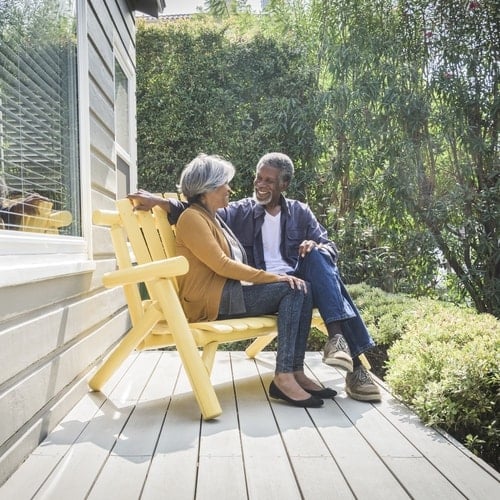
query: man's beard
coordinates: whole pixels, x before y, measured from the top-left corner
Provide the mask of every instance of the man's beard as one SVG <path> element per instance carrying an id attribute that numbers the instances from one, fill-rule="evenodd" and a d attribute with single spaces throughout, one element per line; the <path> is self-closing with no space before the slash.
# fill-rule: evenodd
<path id="1" fill-rule="evenodd" d="M 263 199 L 259 199 L 256 194 L 255 189 L 254 191 L 253 198 L 256 202 L 258 204 L 264 206 L 268 204 L 272 199 L 272 193 L 269 193 L 267 197 Z"/>

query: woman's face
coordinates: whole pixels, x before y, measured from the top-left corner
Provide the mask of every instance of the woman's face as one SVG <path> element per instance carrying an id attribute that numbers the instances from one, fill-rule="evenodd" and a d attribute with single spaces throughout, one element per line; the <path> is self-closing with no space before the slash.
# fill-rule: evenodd
<path id="1" fill-rule="evenodd" d="M 231 191 L 230 187 L 228 183 L 227 183 L 205 194 L 205 203 L 209 208 L 210 210 L 215 211 L 220 208 L 226 207 L 228 204 Z"/>

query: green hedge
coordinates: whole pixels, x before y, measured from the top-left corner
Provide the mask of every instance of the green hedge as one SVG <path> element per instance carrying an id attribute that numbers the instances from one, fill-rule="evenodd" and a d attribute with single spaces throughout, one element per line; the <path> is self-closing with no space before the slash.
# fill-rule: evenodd
<path id="1" fill-rule="evenodd" d="M 437 426 L 448 432 L 475 453 L 499 469 L 500 430 L 498 426 L 500 379 L 500 322 L 495 317 L 434 300 L 409 298 L 403 295 L 392 295 L 365 285 L 356 285 L 348 288 L 377 344 L 387 349 L 388 360 L 384 379 L 395 395 L 414 409 L 425 424 Z"/>
<path id="2" fill-rule="evenodd" d="M 451 304 L 425 298 L 417 299 L 400 294 L 391 294 L 364 284 L 356 284 L 347 287 L 377 345 L 377 350 L 387 351 L 388 359 L 385 368 L 384 379 L 394 394 L 413 409 L 425 424 L 440 427 L 498 470 L 500 465 L 499 460 L 500 430 L 498 426 L 500 379 L 500 321 L 488 314 L 477 314 L 473 310 L 458 307 Z M 321 351 L 325 343 L 325 335 L 313 328 L 308 341 L 308 351 Z M 246 341 L 226 346 L 230 350 L 244 350 L 250 342 Z M 277 350 L 275 340 L 265 350 Z M 369 352 L 368 357 L 371 364 L 373 360 Z"/>

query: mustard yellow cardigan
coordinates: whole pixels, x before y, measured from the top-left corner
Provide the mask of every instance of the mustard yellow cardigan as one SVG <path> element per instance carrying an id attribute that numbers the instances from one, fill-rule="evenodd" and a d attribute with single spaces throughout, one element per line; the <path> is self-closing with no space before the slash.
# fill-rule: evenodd
<path id="1" fill-rule="evenodd" d="M 181 302 L 189 322 L 212 320 L 217 318 L 224 285 L 228 279 L 240 280 L 258 284 L 276 282 L 277 275 L 260 270 L 231 259 L 230 249 L 223 232 L 216 220 L 206 210 L 196 205 L 192 205 L 183 212 L 177 222 L 176 227 L 177 255 L 184 255 L 189 262 L 189 270 L 187 274 L 178 278 Z"/>

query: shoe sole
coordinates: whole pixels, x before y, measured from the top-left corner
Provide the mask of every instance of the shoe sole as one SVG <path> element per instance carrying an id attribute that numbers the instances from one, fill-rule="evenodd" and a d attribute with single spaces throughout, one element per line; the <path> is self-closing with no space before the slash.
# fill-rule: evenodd
<path id="1" fill-rule="evenodd" d="M 323 363 L 330 366 L 342 369 L 348 372 L 353 372 L 353 364 L 352 359 L 347 357 L 347 355 L 344 357 L 333 357 L 327 358 L 323 357 Z"/>
<path id="2" fill-rule="evenodd" d="M 358 394 L 352 393 L 346 386 L 345 390 L 348 396 L 356 400 L 366 402 L 380 402 L 381 400 L 381 395 L 379 394 Z"/>

